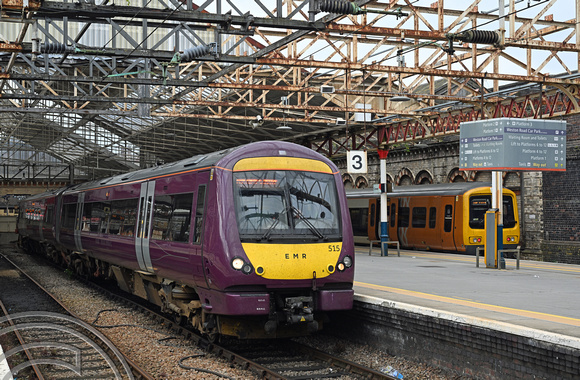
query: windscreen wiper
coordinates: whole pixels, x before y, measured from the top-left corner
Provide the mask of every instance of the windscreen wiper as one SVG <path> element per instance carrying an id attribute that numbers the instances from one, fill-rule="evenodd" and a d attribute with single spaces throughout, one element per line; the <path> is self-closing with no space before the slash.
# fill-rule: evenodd
<path id="1" fill-rule="evenodd" d="M 300 220 L 304 222 L 314 235 L 318 237 L 319 239 L 323 239 L 326 240 L 326 237 L 308 220 L 296 207 L 292 206 L 291 205 L 291 209 Z"/>
<path id="2" fill-rule="evenodd" d="M 268 229 L 261 237 L 258 241 L 261 240 L 266 239 L 270 240 L 270 236 L 274 228 L 279 224 L 281 216 L 286 213 L 287 213 L 288 209 L 289 208 L 285 208 L 282 212 L 278 213 L 276 219 Z"/>

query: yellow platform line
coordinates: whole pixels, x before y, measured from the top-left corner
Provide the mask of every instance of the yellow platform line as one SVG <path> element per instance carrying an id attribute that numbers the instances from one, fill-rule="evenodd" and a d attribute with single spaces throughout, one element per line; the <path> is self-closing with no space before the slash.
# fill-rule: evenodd
<path id="1" fill-rule="evenodd" d="M 443 302 L 445 303 L 471 307 L 479 309 L 497 312 L 524 317 L 537 319 L 580 327 L 580 319 L 573 318 L 538 312 L 537 312 L 487 304 L 471 301 L 461 300 L 454 298 L 425 293 L 379 285 L 371 284 L 355 281 L 353 285 L 371 289 L 372 289 L 419 298 Z"/>
<path id="2" fill-rule="evenodd" d="M 475 256 L 468 256 L 457 254 L 447 254 L 435 252 L 431 253 L 415 252 L 401 252 L 401 256 L 407 257 L 412 256 L 436 260 L 442 260 L 460 262 L 473 262 L 475 266 Z M 520 260 L 520 269 L 537 269 L 576 273 L 580 273 L 580 267 L 570 267 L 563 265 L 557 265 L 560 263 L 550 263 L 532 262 L 525 260 Z M 509 269 L 515 269 L 516 263 L 516 259 L 506 259 L 506 265 L 509 265 Z M 480 266 L 485 267 L 485 260 L 484 256 L 480 256 Z M 356 253 L 361 255 L 368 254 L 368 251 L 358 251 L 357 249 Z M 396 256 L 393 252 L 389 252 L 389 255 Z"/>

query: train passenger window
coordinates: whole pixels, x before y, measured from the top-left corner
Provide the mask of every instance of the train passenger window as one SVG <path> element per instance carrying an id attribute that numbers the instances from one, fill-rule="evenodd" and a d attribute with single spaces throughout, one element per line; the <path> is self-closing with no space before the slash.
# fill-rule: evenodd
<path id="1" fill-rule="evenodd" d="M 436 207 L 430 207 L 429 216 L 429 228 L 433 229 L 434 228 L 436 227 L 436 211 L 437 211 Z"/>
<path id="2" fill-rule="evenodd" d="M 409 207 L 399 207 L 398 220 L 398 227 L 409 227 L 409 219 L 410 211 Z"/>
<path id="3" fill-rule="evenodd" d="M 138 203 L 138 199 L 133 199 L 112 201 L 111 210 L 111 220 L 109 226 L 109 234 L 117 234 L 123 236 L 134 236 Z"/>
<path id="4" fill-rule="evenodd" d="M 91 217 L 92 207 L 92 203 L 85 203 L 83 206 L 83 211 L 81 223 L 81 231 L 89 232 L 90 230 Z"/>
<path id="5" fill-rule="evenodd" d="M 68 228 L 73 229 L 75 224 L 76 214 L 76 203 L 72 203 L 70 204 L 64 204 L 63 206 L 62 219 L 62 227 L 64 228 Z"/>
<path id="6" fill-rule="evenodd" d="M 200 185 L 198 188 L 197 197 L 195 219 L 194 224 L 194 228 L 193 243 L 201 243 L 201 234 L 204 212 L 206 185 Z"/>
<path id="7" fill-rule="evenodd" d="M 395 226 L 396 218 L 395 219 L 396 211 L 396 207 L 395 203 L 392 203 L 390 209 L 390 226 L 393 227 Z"/>
<path id="8" fill-rule="evenodd" d="M 152 239 L 163 240 L 168 240 L 169 232 L 169 222 L 171 218 L 172 210 L 172 197 L 168 195 L 160 195 L 155 198 L 153 209 L 153 228 L 151 236 Z"/>
<path id="9" fill-rule="evenodd" d="M 427 211 L 426 207 L 414 207 L 412 210 L 412 227 L 417 228 L 424 228 L 426 225 L 426 221 Z"/>
<path id="10" fill-rule="evenodd" d="M 85 222 L 84 224 L 85 215 L 87 215 L 87 208 L 89 208 L 88 212 L 90 216 L 90 232 L 106 233 L 107 228 L 109 220 L 110 210 L 110 204 L 103 202 L 86 203 L 85 206 L 83 220 L 83 230 L 85 230 Z"/>
<path id="11" fill-rule="evenodd" d="M 444 211 L 445 212 L 444 219 L 444 231 L 447 232 L 451 232 L 453 223 L 452 206 L 453 205 L 446 205 Z"/>
<path id="12" fill-rule="evenodd" d="M 374 227 L 376 218 L 376 205 L 374 202 L 370 207 L 370 218 L 369 223 L 371 227 Z"/>

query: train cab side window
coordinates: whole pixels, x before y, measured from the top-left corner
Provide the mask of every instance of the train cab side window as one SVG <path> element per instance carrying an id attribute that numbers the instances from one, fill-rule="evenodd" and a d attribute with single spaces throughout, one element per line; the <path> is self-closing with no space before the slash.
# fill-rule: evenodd
<path id="1" fill-rule="evenodd" d="M 196 208 L 194 224 L 194 228 L 193 243 L 201 243 L 201 232 L 204 213 L 205 199 L 205 195 L 206 185 L 201 185 L 198 187 Z"/>
<path id="2" fill-rule="evenodd" d="M 409 227 L 409 221 L 410 211 L 409 207 L 399 207 L 398 220 L 398 227 Z"/>
<path id="3" fill-rule="evenodd" d="M 429 227 L 430 229 L 434 229 L 436 226 L 436 211 L 437 211 L 436 207 L 430 207 L 429 216 Z"/>
<path id="4" fill-rule="evenodd" d="M 169 195 L 159 195 L 155 197 L 153 208 L 153 216 L 151 238 L 158 240 L 163 240 L 179 242 L 188 242 L 191 219 L 193 197 L 193 193 L 185 193 L 187 194 Z"/>
<path id="5" fill-rule="evenodd" d="M 396 204 L 392 203 L 390 209 L 390 226 L 393 227 L 395 226 L 396 219 L 395 214 L 396 216 Z"/>
<path id="6" fill-rule="evenodd" d="M 414 207 L 412 210 L 412 227 L 417 228 L 425 228 L 426 224 L 426 214 L 427 212 L 426 207 Z"/>
<path id="7" fill-rule="evenodd" d="M 446 205 L 444 211 L 445 212 L 444 217 L 444 232 L 451 232 L 452 228 L 453 220 L 452 209 L 452 205 Z"/>
<path id="8" fill-rule="evenodd" d="M 186 194 L 181 194 L 173 196 L 173 210 L 171 216 L 170 224 L 169 228 L 170 232 L 169 240 L 177 242 L 189 242 L 191 218 L 192 214 L 193 197 L 193 193 L 188 193 Z"/>

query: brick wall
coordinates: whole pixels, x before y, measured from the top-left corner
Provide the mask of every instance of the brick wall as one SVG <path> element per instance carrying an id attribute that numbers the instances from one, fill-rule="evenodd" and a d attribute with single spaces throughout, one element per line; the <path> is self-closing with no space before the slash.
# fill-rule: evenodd
<path id="1" fill-rule="evenodd" d="M 501 379 L 556 379 L 565 380 L 577 379 L 580 372 L 580 350 L 566 346 L 505 332 L 499 331 L 385 306 L 355 301 L 353 311 L 339 313 L 331 315 L 331 323 L 325 326 L 325 331 L 337 335 L 384 350 L 391 355 L 398 356 L 435 366 L 460 379 L 484 379 L 488 380 Z"/>
<path id="2" fill-rule="evenodd" d="M 580 264 L 580 127 L 580 116 L 567 117 L 567 153 L 566 172 L 545 172 L 542 186 L 543 192 L 543 199 L 542 206 L 544 210 L 544 239 L 540 246 L 544 260 Z"/>

